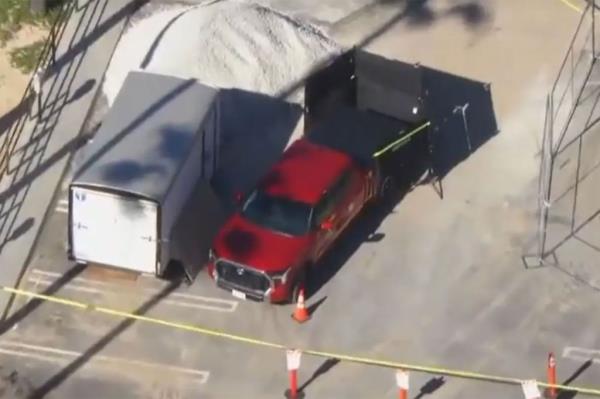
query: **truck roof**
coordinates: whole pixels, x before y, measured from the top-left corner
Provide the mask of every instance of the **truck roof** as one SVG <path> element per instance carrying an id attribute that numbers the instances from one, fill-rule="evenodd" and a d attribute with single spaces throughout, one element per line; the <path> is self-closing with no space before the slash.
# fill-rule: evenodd
<path id="1" fill-rule="evenodd" d="M 128 193 L 160 202 L 167 194 L 175 177 L 185 163 L 193 144 L 203 132 L 201 126 L 217 100 L 218 90 L 201 84 L 196 81 L 143 72 L 130 72 L 100 128 L 91 142 L 84 147 L 82 158 L 75 167 L 74 185 L 91 186 Z"/>
<path id="2" fill-rule="evenodd" d="M 352 164 L 352 159 L 345 153 L 320 145 L 311 142 L 305 139 L 299 139 L 294 142 L 284 153 L 280 159 L 270 170 L 259 184 L 259 188 L 271 195 L 284 197 L 313 205 L 319 200 L 323 193 L 335 180 L 340 174 Z"/>

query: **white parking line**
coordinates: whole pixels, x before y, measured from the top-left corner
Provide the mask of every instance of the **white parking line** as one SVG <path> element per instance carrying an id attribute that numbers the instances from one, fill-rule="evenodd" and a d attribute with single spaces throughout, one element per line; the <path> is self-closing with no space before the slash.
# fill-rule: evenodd
<path id="1" fill-rule="evenodd" d="M 67 364 L 75 358 L 81 357 L 83 353 L 79 352 L 29 344 L 15 341 L 0 341 L 0 353 L 20 357 L 28 358 L 62 364 Z M 138 360 L 113 357 L 101 355 L 94 355 L 90 360 L 89 365 L 93 366 L 98 363 L 118 365 L 120 368 L 129 366 L 158 371 L 162 373 L 169 373 L 177 375 L 183 375 L 190 378 L 195 382 L 199 384 L 205 384 L 209 377 L 210 371 L 200 370 Z"/>
<path id="2" fill-rule="evenodd" d="M 562 357 L 567 358 L 574 360 L 586 362 L 587 361 L 591 361 L 594 363 L 600 363 L 600 350 L 583 348 L 579 347 L 564 347 Z"/>
<path id="3" fill-rule="evenodd" d="M 55 206 L 55 211 L 61 213 L 68 213 L 69 208 L 68 199 L 62 199 L 60 200 L 59 200 L 56 207 Z"/>
<path id="4" fill-rule="evenodd" d="M 238 301 L 173 292 L 169 295 L 172 299 L 165 299 L 160 302 L 170 305 L 197 309 L 231 313 L 237 310 L 239 303 Z M 123 287 L 105 282 L 81 277 L 76 277 L 61 286 L 62 289 L 84 292 L 91 294 L 100 295 L 110 293 L 117 294 L 122 291 Z M 37 269 L 33 269 L 27 279 L 28 282 L 35 284 L 36 287 L 46 287 L 51 285 L 63 274 Z M 144 288 L 140 291 L 147 293 L 156 293 L 157 289 L 148 288 Z"/>

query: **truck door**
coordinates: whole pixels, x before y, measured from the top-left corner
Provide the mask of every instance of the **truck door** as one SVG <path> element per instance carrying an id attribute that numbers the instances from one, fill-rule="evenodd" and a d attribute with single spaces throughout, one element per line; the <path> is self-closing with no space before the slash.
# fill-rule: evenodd
<path id="1" fill-rule="evenodd" d="M 356 210 L 360 208 L 360 203 L 358 200 L 360 196 L 361 185 L 356 176 L 353 168 L 348 168 L 340 177 L 332 189 L 333 195 L 335 198 L 335 212 L 337 221 L 335 225 L 335 236 L 339 235 L 351 220 L 356 212 Z"/>
<path id="2" fill-rule="evenodd" d="M 348 213 L 347 220 L 348 224 L 360 211 L 364 205 L 369 195 L 370 185 L 370 180 L 359 168 L 351 168 L 350 172 L 348 194 L 348 198 L 347 209 Z"/>
<path id="3" fill-rule="evenodd" d="M 314 210 L 313 221 L 313 227 L 316 231 L 317 237 L 315 243 L 314 260 L 320 258 L 327 249 L 335 237 L 335 231 L 334 231 L 336 223 L 335 204 L 332 197 L 329 192 L 324 193 Z M 331 228 L 322 228 L 322 224 L 327 221 L 331 223 Z"/>
<path id="4" fill-rule="evenodd" d="M 352 177 L 352 172 L 349 168 L 338 179 L 323 195 L 315 209 L 314 221 L 318 230 L 317 239 L 316 258 L 320 257 L 328 248 L 350 220 L 352 213 Z M 327 220 L 331 225 L 329 229 L 320 228 L 321 224 Z"/>

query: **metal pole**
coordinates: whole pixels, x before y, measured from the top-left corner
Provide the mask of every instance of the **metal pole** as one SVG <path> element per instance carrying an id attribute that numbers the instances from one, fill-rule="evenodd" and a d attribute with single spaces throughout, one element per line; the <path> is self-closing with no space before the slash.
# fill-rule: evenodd
<path id="1" fill-rule="evenodd" d="M 595 4 L 591 7 L 592 19 L 592 52 L 593 62 L 594 62 L 596 58 L 595 39 Z M 593 0 L 591 1 L 596 1 L 594 0 Z"/>
<path id="2" fill-rule="evenodd" d="M 454 109 L 453 108 L 453 113 L 457 113 L 460 112 L 462 116 L 464 128 L 465 130 L 466 141 L 468 148 L 469 152 L 472 152 L 472 147 L 469 133 L 466 115 L 467 108 L 469 107 L 469 103 L 468 102 L 463 105 L 456 105 Z"/>
<path id="3" fill-rule="evenodd" d="M 570 81 L 571 91 L 571 96 L 572 103 L 571 107 L 573 108 L 575 105 L 574 100 L 575 102 L 575 97 L 574 76 L 574 52 L 572 46 L 569 50 L 570 54 L 571 64 L 571 77 Z"/>
<path id="4" fill-rule="evenodd" d="M 542 158 L 544 163 L 544 167 L 545 173 L 544 180 L 542 208 L 542 216 L 541 224 L 543 229 L 542 234 L 540 250 L 540 259 L 543 259 L 545 255 L 545 250 L 547 234 L 547 222 L 551 196 L 551 192 L 553 160 L 554 155 L 553 152 L 553 141 L 554 121 L 554 117 L 551 116 L 549 128 L 546 137 L 545 152 Z M 554 111 L 554 106 L 552 98 L 550 98 L 549 105 L 552 112 Z"/>
<path id="5" fill-rule="evenodd" d="M 538 228 L 537 232 L 538 240 L 538 257 L 541 265 L 543 259 L 544 245 L 544 199 L 546 172 L 545 168 L 546 144 L 546 136 L 548 135 L 549 123 L 547 120 L 547 126 L 544 127 L 541 144 L 540 171 L 538 186 Z M 546 110 L 547 118 L 550 111 L 550 95 L 547 95 Z"/>
<path id="6" fill-rule="evenodd" d="M 290 387 L 290 399 L 297 399 L 298 388 L 297 381 L 297 369 L 294 369 L 289 371 Z"/>

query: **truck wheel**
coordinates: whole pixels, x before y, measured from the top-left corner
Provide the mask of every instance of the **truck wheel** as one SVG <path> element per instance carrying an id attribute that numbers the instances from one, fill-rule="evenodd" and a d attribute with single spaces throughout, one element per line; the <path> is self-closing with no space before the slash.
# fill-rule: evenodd
<path id="1" fill-rule="evenodd" d="M 306 300 L 308 281 L 308 265 L 302 273 L 297 279 L 292 291 L 290 298 L 290 304 L 296 304 L 298 300 L 299 293 L 301 288 L 304 287 L 304 294 Z"/>
<path id="2" fill-rule="evenodd" d="M 297 303 L 301 284 L 300 283 L 296 283 L 292 291 L 291 295 L 289 299 L 289 303 L 293 305 Z"/>

